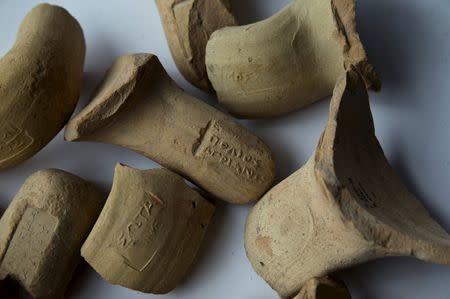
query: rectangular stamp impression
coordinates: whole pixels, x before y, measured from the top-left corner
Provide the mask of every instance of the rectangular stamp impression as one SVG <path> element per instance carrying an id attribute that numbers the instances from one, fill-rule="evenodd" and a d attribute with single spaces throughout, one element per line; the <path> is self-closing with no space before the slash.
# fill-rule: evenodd
<path id="1" fill-rule="evenodd" d="M 0 126 L 3 130 L 0 134 L 0 163 L 13 158 L 19 155 L 23 152 L 29 147 L 33 144 L 33 138 L 29 135 L 27 131 L 20 129 L 9 123 L 1 125 Z"/>
<path id="2" fill-rule="evenodd" d="M 39 275 L 39 264 L 44 261 L 50 246 L 56 236 L 56 231 L 59 221 L 57 218 L 46 211 L 29 206 L 25 210 L 16 228 L 4 257 L 2 265 L 11 275 L 16 276 L 28 283 L 32 282 L 36 275 Z M 30 271 L 31 268 L 35 271 Z M 19 264 L 17 261 L 21 261 Z"/>
<path id="3" fill-rule="evenodd" d="M 116 252 L 123 258 L 128 266 L 137 271 L 143 271 L 150 263 L 158 251 L 158 246 L 154 241 L 154 236 L 162 224 L 157 220 L 161 218 L 161 210 L 165 208 L 163 201 L 153 194 L 146 191 L 143 197 L 130 216 L 125 223 L 125 225 L 122 229 L 116 236 L 114 243 Z"/>
<path id="4" fill-rule="evenodd" d="M 240 178 L 244 179 L 251 182 L 261 182 L 263 179 L 260 174 L 261 163 L 260 154 L 255 149 L 251 149 L 244 145 L 227 125 L 215 120 L 211 120 L 202 135 L 198 143 L 194 146 L 193 153 L 195 157 L 215 162 L 229 169 Z"/>

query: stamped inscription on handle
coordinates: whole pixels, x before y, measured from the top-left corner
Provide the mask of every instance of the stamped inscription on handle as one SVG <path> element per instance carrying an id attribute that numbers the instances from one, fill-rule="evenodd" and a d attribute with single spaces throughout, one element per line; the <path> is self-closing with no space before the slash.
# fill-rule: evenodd
<path id="1" fill-rule="evenodd" d="M 18 156 L 33 144 L 33 138 L 29 135 L 27 131 L 18 128 L 10 123 L 4 123 L 0 125 L 0 163 L 4 162 L 17 156 Z"/>
<path id="2" fill-rule="evenodd" d="M 116 235 L 114 248 L 118 254 L 123 257 L 128 266 L 137 271 L 143 271 L 152 260 L 158 250 L 157 244 L 153 244 L 154 240 L 154 235 L 158 233 L 161 223 L 158 222 L 161 210 L 164 209 L 164 202 L 154 194 L 145 192 L 142 199 L 137 207 L 120 232 Z"/>
<path id="3" fill-rule="evenodd" d="M 198 143 L 194 146 L 193 153 L 196 158 L 204 159 L 215 162 L 226 168 L 230 169 L 234 174 L 241 178 L 251 182 L 263 182 L 264 180 L 261 174 L 262 160 L 260 153 L 255 149 L 247 148 L 243 140 L 234 134 L 232 130 L 226 124 L 215 120 L 211 120 L 202 135 Z"/>
<path id="4" fill-rule="evenodd" d="M 56 235 L 56 231 L 59 221 L 57 218 L 46 211 L 31 207 L 27 207 L 21 218 L 19 223 L 10 242 L 6 253 L 2 263 L 2 269 L 8 271 L 11 276 L 18 277 L 25 282 L 30 283 L 39 275 L 40 262 L 45 261 L 45 255 L 50 254 L 48 251 L 51 244 Z M 22 262 L 18 263 L 19 259 Z"/>

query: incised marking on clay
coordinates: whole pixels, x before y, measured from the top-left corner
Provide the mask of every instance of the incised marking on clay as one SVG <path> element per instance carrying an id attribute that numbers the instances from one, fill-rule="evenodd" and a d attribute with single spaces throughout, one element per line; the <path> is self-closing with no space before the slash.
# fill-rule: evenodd
<path id="1" fill-rule="evenodd" d="M 194 146 L 193 151 L 194 156 L 198 158 L 207 158 L 227 167 L 240 177 L 253 182 L 261 182 L 265 180 L 259 172 L 261 168 L 261 160 L 254 156 L 258 154 L 256 151 L 251 152 L 251 151 L 240 146 L 240 142 L 237 141 L 238 137 L 234 135 L 231 131 L 217 121 L 212 119 L 208 124 L 205 131 L 201 133 L 201 137 L 198 143 Z"/>
<path id="2" fill-rule="evenodd" d="M 155 234 L 160 227 L 156 214 L 155 209 L 159 210 L 164 208 L 164 202 L 154 194 L 150 192 L 144 192 L 144 195 L 139 206 L 133 216 L 128 220 L 126 225 L 116 237 L 115 246 L 117 251 L 125 260 L 127 265 L 137 271 L 143 271 L 148 265 L 154 257 L 158 250 L 148 250 L 153 246 L 148 246 L 152 241 L 151 236 Z"/>

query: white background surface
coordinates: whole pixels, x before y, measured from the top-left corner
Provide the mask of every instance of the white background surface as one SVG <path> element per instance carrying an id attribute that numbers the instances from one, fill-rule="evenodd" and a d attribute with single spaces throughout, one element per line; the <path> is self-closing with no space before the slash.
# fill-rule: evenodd
<path id="1" fill-rule="evenodd" d="M 450 231 L 450 74 L 450 0 L 360 0 L 358 10 L 359 31 L 370 57 L 380 74 L 383 82 L 383 91 L 378 94 L 371 94 L 371 102 L 378 136 L 391 163 L 409 188 L 421 199 L 432 214 L 446 229 Z M 94 87 L 117 56 L 134 52 L 149 52 L 157 54 L 170 75 L 187 91 L 203 99 L 209 98 L 189 85 L 181 76 L 173 63 L 153 0 L 130 1 L 122 0 L 106 1 L 52 1 L 63 6 L 77 18 L 84 30 L 87 46 L 83 94 L 77 110 L 85 106 Z M 243 251 L 243 226 L 249 206 L 234 206 L 218 203 L 217 211 L 202 248 L 189 276 L 175 291 L 161 298 L 201 299 L 206 298 L 277 298 L 275 294 L 253 271 Z M 121 162 L 143 169 L 158 167 L 155 163 L 135 153 L 115 146 L 91 143 L 67 143 L 60 133 L 46 148 L 29 160 L 15 168 L 0 173 L 0 210 L 4 210 L 25 179 L 34 172 L 43 168 L 61 168 L 94 182 L 107 194 L 111 184 L 115 163 Z M 359 299 L 450 298 L 450 268 L 403 258 L 390 258 L 359 266 L 339 273 L 351 289 L 353 297 Z M 277 182 L 299 168 L 307 159 L 314 149 L 327 117 L 329 99 L 295 113 L 278 119 L 243 122 L 266 141 L 274 151 L 277 162 Z M 68 291 L 67 299 L 93 298 L 103 299 L 151 298 L 155 297 L 108 284 L 83 262 L 78 269 Z M 25 14 L 39 1 L 23 0 L 0 0 L 0 55 L 6 53 L 13 43 L 19 25 Z M 233 0 L 234 8 L 241 23 L 245 24 L 265 18 L 287 4 L 289 0 Z M 215 105 L 214 99 L 208 100 Z"/>

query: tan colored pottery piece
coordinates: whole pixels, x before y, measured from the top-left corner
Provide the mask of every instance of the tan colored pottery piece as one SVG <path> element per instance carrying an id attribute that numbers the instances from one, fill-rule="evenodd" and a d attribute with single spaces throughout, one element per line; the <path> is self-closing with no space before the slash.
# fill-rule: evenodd
<path id="1" fill-rule="evenodd" d="M 80 259 L 80 249 L 99 213 L 104 202 L 103 196 L 90 184 L 80 178 L 66 172 L 59 170 L 50 169 L 37 172 L 27 179 L 0 220 L 0 280 L 10 278 L 18 282 L 35 298 L 61 298 Z"/>
<path id="2" fill-rule="evenodd" d="M 362 76 L 353 68 L 337 83 L 331 103 L 329 119 L 315 152 L 306 165 L 269 191 L 250 212 L 246 223 L 245 242 L 247 255 L 256 271 L 284 298 L 294 296 L 311 277 L 321 277 L 333 271 L 385 256 L 409 256 L 435 263 L 450 265 L 450 237 L 440 225 L 433 220 L 420 202 L 407 189 L 391 168 L 376 137 L 366 89 Z"/>
<path id="3" fill-rule="evenodd" d="M 218 29 L 228 26 L 234 26 L 238 24 L 236 19 L 232 13 L 229 0 L 155 0 L 160 13 L 163 26 L 173 58 L 179 70 L 188 81 L 199 88 L 208 91 L 212 89 L 211 85 L 208 79 L 205 63 L 205 57 L 206 45 L 212 33 Z"/>
<path id="4" fill-rule="evenodd" d="M 82 78 L 85 53 L 85 44 L 82 29 L 76 20 L 63 8 L 46 4 L 40 4 L 31 10 L 24 19 L 21 25 L 14 45 L 8 53 L 0 59 L 0 169 L 11 167 L 16 165 L 31 157 L 44 147 L 63 127 L 73 113 L 79 97 Z"/>
<path id="5" fill-rule="evenodd" d="M 120 57 L 113 65 L 106 75 L 91 103 L 78 115 L 70 121 L 66 129 L 65 136 L 68 141 L 82 140 L 97 141 L 116 144 L 132 149 L 154 160 L 164 166 L 188 178 L 215 196 L 232 203 L 245 203 L 258 199 L 271 186 L 275 172 L 274 162 L 270 149 L 257 137 L 228 116 L 199 100 L 187 94 L 175 84 L 165 71 L 156 56 L 149 54 L 134 54 Z"/>
<path id="6" fill-rule="evenodd" d="M 187 185 L 181 177 L 166 169 L 159 169 L 142 171 L 122 165 L 117 165 L 112 189 L 106 204 L 94 228 L 82 248 L 82 255 L 92 267 L 111 283 L 116 284 L 142 292 L 159 294 L 171 291 L 186 275 L 200 246 L 210 220 L 214 212 L 215 207 Z"/>
<path id="7" fill-rule="evenodd" d="M 355 0 L 293 0 L 291 4 L 272 17 L 257 23 L 245 26 L 224 28 L 213 33 L 207 45 L 206 56 L 206 63 L 208 75 L 221 103 L 234 115 L 247 118 L 273 117 L 297 110 L 331 94 L 336 81 L 351 65 L 355 65 L 363 75 L 367 86 L 372 89 L 380 90 L 380 83 L 372 66 L 368 63 L 365 51 L 356 31 Z"/>
<path id="8" fill-rule="evenodd" d="M 305 283 L 301 290 L 299 294 L 292 299 L 351 299 L 351 296 L 346 286 L 341 282 L 336 281 L 328 277 L 323 277 L 321 278 L 314 278 Z"/>

